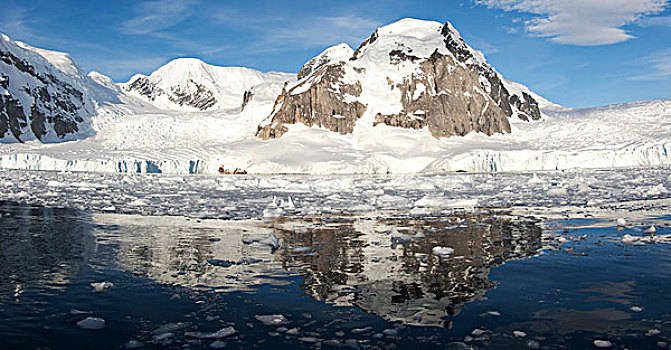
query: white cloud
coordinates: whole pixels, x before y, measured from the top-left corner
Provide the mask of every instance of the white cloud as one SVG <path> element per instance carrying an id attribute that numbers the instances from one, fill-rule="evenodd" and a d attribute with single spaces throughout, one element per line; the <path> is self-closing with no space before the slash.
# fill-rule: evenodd
<path id="1" fill-rule="evenodd" d="M 160 0 L 156 1 L 148 1 L 140 3 L 133 8 L 136 16 L 122 23 L 121 30 L 124 34 L 137 34 L 150 35 L 171 27 L 182 22 L 194 14 L 192 8 L 197 2 L 197 0 Z"/>
<path id="2" fill-rule="evenodd" d="M 642 61 L 652 72 L 644 75 L 633 76 L 626 78 L 629 80 L 650 81 L 655 80 L 662 80 L 671 79 L 671 49 L 666 49 L 664 50 L 656 51 L 644 58 Z"/>
<path id="3" fill-rule="evenodd" d="M 558 43 L 584 46 L 603 45 L 613 44 L 635 38 L 622 27 L 664 11 L 669 4 L 669 0 L 473 0 L 478 4 L 484 5 L 490 8 L 531 14 L 535 17 L 524 22 L 525 30 L 533 35 L 550 38 L 554 42 Z"/>

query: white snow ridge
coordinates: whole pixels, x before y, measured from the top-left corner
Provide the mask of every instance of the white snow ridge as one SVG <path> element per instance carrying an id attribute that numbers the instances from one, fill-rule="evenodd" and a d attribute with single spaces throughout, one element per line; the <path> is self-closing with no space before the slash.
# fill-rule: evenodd
<path id="1" fill-rule="evenodd" d="M 186 174 L 190 173 L 323 174 L 482 172 L 503 172 L 669 166 L 671 160 L 671 99 L 580 109 L 562 107 L 544 99 L 521 84 L 508 81 L 488 65 L 483 54 L 467 45 L 452 24 L 405 19 L 379 29 L 355 51 L 345 44 L 335 45 L 307 62 L 298 74 L 263 72 L 248 68 L 213 66 L 195 58 L 182 58 L 171 61 L 148 76 L 136 75 L 126 83 L 116 84 L 109 78 L 97 72 L 85 74 L 67 54 L 38 49 L 1 35 L 0 45 L 0 168 L 15 169 L 108 172 L 153 172 Z M 493 106 L 491 79 L 498 79 L 509 95 L 517 99 L 509 118 L 510 131 L 487 134 L 473 131 L 464 136 L 436 137 L 428 126 L 421 126 L 427 110 L 418 110 L 404 118 L 417 127 L 404 127 L 376 122 L 376 114 L 397 114 L 402 111 L 400 84 L 418 76 L 421 63 L 436 55 L 451 57 L 457 63 L 448 69 L 480 69 L 480 79 L 460 99 L 483 99 L 482 116 Z M 328 67 L 342 67 L 342 79 L 326 88 L 347 104 L 360 103 L 363 115 L 352 123 L 352 132 L 335 132 L 324 126 L 297 121 L 286 125 L 287 130 L 281 137 L 265 140 L 256 135 L 261 127 L 272 123 L 273 111 L 288 98 L 325 81 Z M 406 99 L 413 102 L 427 95 L 451 94 L 455 92 L 434 90 L 421 82 Z M 535 102 L 542 114 L 539 120 L 523 121 L 520 106 L 533 106 Z M 43 100 L 45 95 L 67 97 L 59 111 Z M 346 86 L 358 86 L 359 97 L 344 92 Z M 345 124 L 346 119 L 334 111 L 330 117 Z M 282 208 L 271 208 L 274 216 Z"/>

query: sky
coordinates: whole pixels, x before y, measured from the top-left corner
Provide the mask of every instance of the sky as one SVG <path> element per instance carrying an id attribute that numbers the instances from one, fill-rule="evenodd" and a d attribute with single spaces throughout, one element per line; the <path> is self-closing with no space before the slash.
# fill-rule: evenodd
<path id="1" fill-rule="evenodd" d="M 98 71 L 122 83 L 137 73 L 148 74 L 176 57 L 197 57 L 211 64 L 225 66 L 244 66 L 266 71 L 297 72 L 304 63 L 328 47 L 344 42 L 355 48 L 379 27 L 407 17 L 453 23 L 470 46 L 483 51 L 489 63 L 506 78 L 525 84 L 533 91 L 558 104 L 574 107 L 586 107 L 643 100 L 671 98 L 671 0 L 463 0 L 417 1 L 394 0 L 376 1 L 308 1 L 286 0 L 208 1 L 202 0 L 99 1 L 91 0 L 29 1 L 4 0 L 0 17 L 0 31 L 12 38 L 38 47 L 68 52 L 85 71 Z"/>

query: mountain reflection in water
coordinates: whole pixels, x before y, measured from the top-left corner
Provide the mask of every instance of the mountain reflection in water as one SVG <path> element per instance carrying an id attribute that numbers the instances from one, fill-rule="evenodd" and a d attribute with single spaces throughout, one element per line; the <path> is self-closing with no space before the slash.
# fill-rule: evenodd
<path id="1" fill-rule="evenodd" d="M 258 285 L 284 285 L 290 282 L 288 276 L 302 276 L 302 290 L 315 299 L 339 306 L 353 306 L 391 321 L 398 321 L 411 325 L 450 327 L 450 316 L 456 315 L 464 304 L 478 299 L 495 284 L 488 279 L 489 269 L 502 264 L 508 260 L 537 254 L 541 247 L 541 230 L 536 221 L 516 219 L 487 214 L 472 214 L 432 219 L 363 219 L 341 218 L 303 220 L 282 220 L 259 228 L 244 222 L 184 221 L 180 219 L 143 219 L 119 225 L 130 229 L 113 237 L 119 244 L 118 260 L 130 271 L 138 271 L 159 282 L 196 288 L 213 289 L 220 292 L 243 291 L 253 292 Z M 282 247 L 273 253 L 268 246 L 253 242 L 264 238 L 272 232 L 283 241 Z M 441 258 L 432 254 L 432 249 L 437 246 L 454 248 L 452 256 Z M 108 215 L 101 219 L 117 225 Z"/>
<path id="2" fill-rule="evenodd" d="M 479 298 L 495 284 L 488 277 L 490 268 L 503 264 L 506 260 L 538 254 L 541 247 L 541 229 L 534 220 L 516 220 L 483 214 L 479 215 L 466 215 L 435 219 L 353 221 L 333 223 L 314 222 L 310 225 L 281 231 L 288 247 L 281 254 L 284 267 L 290 271 L 296 271 L 304 276 L 303 290 L 316 299 L 343 306 L 355 305 L 367 312 L 375 314 L 389 320 L 414 325 L 450 327 L 449 317 L 457 314 L 463 305 Z M 445 259 L 432 254 L 432 248 L 438 246 L 454 248 L 454 253 Z M 389 233 L 394 226 L 402 239 L 394 239 Z M 314 247 L 313 251 L 302 254 L 305 249 L 299 247 Z"/>
<path id="3" fill-rule="evenodd" d="M 55 290 L 62 290 L 67 286 L 71 278 L 93 253 L 95 246 L 91 225 L 82 220 L 82 213 L 69 209 L 18 205 L 12 202 L 0 201 L 0 302 L 5 301 L 9 298 L 18 299 L 26 288 L 43 288 Z"/>

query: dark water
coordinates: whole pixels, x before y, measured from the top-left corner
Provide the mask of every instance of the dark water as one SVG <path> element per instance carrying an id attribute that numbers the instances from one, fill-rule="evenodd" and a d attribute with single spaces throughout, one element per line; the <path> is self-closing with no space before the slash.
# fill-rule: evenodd
<path id="1" fill-rule="evenodd" d="M 372 349 L 518 348 L 575 349 L 592 348 L 594 339 L 610 340 L 617 349 L 658 349 L 671 339 L 671 247 L 665 244 L 625 245 L 620 242 L 622 234 L 642 235 L 634 227 L 619 231 L 613 226 L 600 227 L 590 220 L 545 222 L 490 213 L 467 214 L 425 219 L 340 218 L 266 223 L 264 228 L 244 223 L 94 214 L 74 210 L 26 206 L 2 201 L 0 211 L 0 349 L 123 349 L 131 339 L 143 344 L 143 348 L 209 349 L 215 340 L 186 337 L 185 332 L 211 332 L 232 325 L 238 332 L 219 341 L 227 348 L 260 349 L 328 348 L 333 347 Z M 287 330 L 261 324 L 255 315 L 282 314 L 288 319 Z M 101 317 L 107 321 L 103 330 L 82 330 L 75 323 L 89 316 Z M 272 232 L 284 241 L 280 250 L 252 242 Z M 100 293 L 92 293 L 91 282 L 111 281 L 115 287 Z M 431 254 L 434 246 L 452 247 L 455 253 L 443 259 Z M 659 220 L 658 235 L 671 232 Z M 564 244 L 557 243 L 557 235 L 570 239 Z M 513 331 L 525 331 L 526 337 L 514 337 Z M 172 332 L 162 341 L 155 336 Z M 392 238 L 391 227 L 399 232 Z"/>

